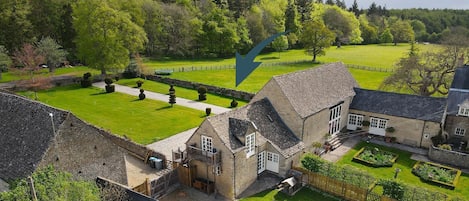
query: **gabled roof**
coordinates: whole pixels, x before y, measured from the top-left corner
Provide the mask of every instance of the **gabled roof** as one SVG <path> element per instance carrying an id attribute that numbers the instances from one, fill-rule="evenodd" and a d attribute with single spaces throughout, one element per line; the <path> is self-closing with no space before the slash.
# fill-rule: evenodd
<path id="1" fill-rule="evenodd" d="M 349 108 L 363 111 L 393 116 L 437 122 L 441 121 L 445 109 L 446 99 L 444 98 L 427 97 L 414 95 L 402 94 L 387 92 L 370 90 L 355 88 L 356 94 Z"/>
<path id="2" fill-rule="evenodd" d="M 56 109 L 22 97 L 10 94 L 0 92 L 0 178 L 6 180 L 21 178 L 31 174 L 35 169 L 43 157 L 55 135 L 52 129 L 58 129 L 67 116 L 68 112 Z M 52 119 L 50 113 L 54 114 Z"/>
<path id="3" fill-rule="evenodd" d="M 319 67 L 278 76 L 273 77 L 273 81 L 277 82 L 281 89 L 281 90 L 297 113 L 303 118 L 316 113 L 326 108 L 332 107 L 342 101 L 346 98 L 355 95 L 352 87 L 358 87 L 358 84 L 349 72 L 343 63 L 339 62 L 337 63 L 332 63 L 319 66 Z"/>
<path id="4" fill-rule="evenodd" d="M 265 98 L 249 104 L 240 108 L 214 116 L 210 117 L 206 119 L 213 127 L 222 141 L 232 153 L 235 153 L 243 150 L 244 146 L 236 137 L 235 135 L 240 135 L 243 131 L 247 131 L 250 125 L 257 127 L 257 132 L 261 134 L 256 136 L 256 144 L 261 144 L 269 141 L 284 157 L 290 157 L 299 151 L 303 150 L 304 146 L 303 142 L 295 136 L 278 115 L 268 99 Z M 240 125 L 239 129 L 236 125 Z"/>
<path id="5" fill-rule="evenodd" d="M 450 90 L 448 94 L 447 102 L 447 106 L 446 111 L 448 115 L 455 115 L 458 113 L 459 109 L 459 105 L 465 102 L 465 101 L 469 101 L 469 92 L 459 91 L 454 90 Z"/>
<path id="6" fill-rule="evenodd" d="M 469 90 L 469 66 L 465 65 L 465 66 L 457 68 L 456 68 L 452 83 L 450 88 L 455 89 L 462 89 Z"/>

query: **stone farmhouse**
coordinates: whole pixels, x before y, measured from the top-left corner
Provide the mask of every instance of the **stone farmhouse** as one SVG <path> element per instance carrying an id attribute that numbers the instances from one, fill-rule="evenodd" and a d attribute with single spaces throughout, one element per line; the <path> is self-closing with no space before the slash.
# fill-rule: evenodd
<path id="1" fill-rule="evenodd" d="M 129 166 L 141 163 L 145 168 L 143 158 L 150 155 L 165 159 L 163 155 L 152 151 L 142 146 L 91 125 L 78 118 L 70 112 L 61 110 L 14 94 L 0 92 L 0 185 L 5 191 L 5 183 L 13 180 L 25 178 L 33 173 L 36 169 L 52 165 L 57 169 L 71 173 L 75 178 L 94 181 L 99 177 L 127 186 L 130 190 L 135 186 L 135 182 L 128 181 L 138 180 L 128 173 Z M 128 161 L 136 161 L 140 163 L 131 162 Z M 133 196 L 131 192 L 128 196 Z"/>
<path id="2" fill-rule="evenodd" d="M 315 68 L 273 77 L 254 97 L 248 105 L 225 113 L 207 118 L 187 141 L 185 153 L 179 153 L 176 161 L 188 170 L 179 172 L 185 184 L 209 193 L 216 192 L 230 199 L 236 199 L 265 172 L 284 178 L 291 167 L 298 164 L 301 155 L 307 151 L 311 151 L 314 142 L 324 143 L 326 136 L 337 136 L 342 131 L 362 130 L 373 136 L 393 139 L 398 143 L 416 147 L 434 148 L 431 138 L 440 134 L 445 135 L 447 140 L 454 139 L 459 142 L 468 142 L 465 132 L 469 127 L 469 66 L 458 68 L 448 98 L 427 97 L 361 89 L 343 63 L 331 63 Z"/>

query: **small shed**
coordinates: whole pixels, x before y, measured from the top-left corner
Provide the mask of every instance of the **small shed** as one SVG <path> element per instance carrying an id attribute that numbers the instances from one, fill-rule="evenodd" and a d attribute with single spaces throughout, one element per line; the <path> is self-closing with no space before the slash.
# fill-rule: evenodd
<path id="1" fill-rule="evenodd" d="M 287 175 L 289 175 L 289 177 L 288 177 L 281 182 L 278 186 L 278 187 L 282 192 L 291 196 L 293 195 L 300 190 L 303 186 L 301 182 L 302 174 L 301 172 L 294 170 L 289 170 Z"/>

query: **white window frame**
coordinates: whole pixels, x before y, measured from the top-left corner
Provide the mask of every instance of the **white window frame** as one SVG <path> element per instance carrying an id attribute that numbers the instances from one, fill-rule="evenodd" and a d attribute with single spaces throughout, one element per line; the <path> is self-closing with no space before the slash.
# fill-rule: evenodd
<path id="1" fill-rule="evenodd" d="M 214 172 L 217 176 L 221 175 L 222 172 L 221 165 L 217 165 L 215 166 L 214 167 Z"/>
<path id="2" fill-rule="evenodd" d="M 465 136 L 465 129 L 463 128 L 457 128 L 459 127 L 455 128 L 455 130 L 454 135 L 459 136 Z"/>
<path id="3" fill-rule="evenodd" d="M 330 109 L 329 129 L 329 134 L 333 135 L 339 133 L 341 128 L 340 125 L 341 114 L 342 104 L 340 104 Z"/>
<path id="4" fill-rule="evenodd" d="M 385 130 L 387 127 L 388 121 L 389 120 L 380 118 L 374 117 L 370 117 L 370 124 L 369 133 L 377 135 L 385 136 Z"/>
<path id="5" fill-rule="evenodd" d="M 263 152 L 258 153 L 258 162 L 257 166 L 258 174 L 259 174 L 266 170 L 266 153 L 265 151 L 261 151 Z"/>
<path id="6" fill-rule="evenodd" d="M 469 108 L 465 107 L 461 107 L 461 105 L 459 108 L 458 115 L 463 116 L 469 116 Z"/>
<path id="7" fill-rule="evenodd" d="M 255 148 L 256 144 L 255 133 L 250 133 L 252 134 L 246 135 L 245 139 L 246 155 L 247 158 L 255 154 Z"/>
<path id="8" fill-rule="evenodd" d="M 362 127 L 362 123 L 364 119 L 364 117 L 363 115 L 355 114 L 349 114 L 348 117 L 347 125 L 347 129 L 351 130 L 355 130 Z"/>
<path id="9" fill-rule="evenodd" d="M 213 153 L 213 139 L 210 137 L 203 135 L 201 135 L 201 148 L 203 152 L 206 152 Z"/>

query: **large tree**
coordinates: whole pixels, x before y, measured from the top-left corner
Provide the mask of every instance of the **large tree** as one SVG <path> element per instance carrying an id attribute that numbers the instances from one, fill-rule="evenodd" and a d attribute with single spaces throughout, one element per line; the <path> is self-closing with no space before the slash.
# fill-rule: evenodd
<path id="1" fill-rule="evenodd" d="M 414 40 L 414 32 L 412 27 L 409 21 L 399 20 L 397 20 L 391 24 L 390 29 L 393 36 L 394 41 L 393 41 L 395 46 L 399 42 L 410 42 Z"/>
<path id="2" fill-rule="evenodd" d="M 362 42 L 361 33 L 359 25 L 359 22 L 353 13 L 347 11 L 342 9 L 337 6 L 332 6 L 319 4 L 315 4 L 315 9 L 312 15 L 314 16 L 321 17 L 328 28 L 334 32 L 336 36 L 336 44 L 339 48 L 343 44 L 353 43 L 358 44 Z"/>
<path id="3" fill-rule="evenodd" d="M 40 54 L 36 47 L 28 43 L 24 44 L 22 48 L 18 50 L 13 53 L 13 58 L 15 62 L 18 67 L 13 69 L 17 73 L 21 76 L 26 76 L 27 78 L 17 83 L 20 87 L 25 88 L 34 92 L 35 99 L 38 100 L 37 91 L 43 89 L 50 88 L 50 79 L 42 76 L 38 73 L 41 68 L 40 64 L 44 63 L 45 59 L 44 55 Z"/>
<path id="4" fill-rule="evenodd" d="M 315 62 L 318 55 L 325 55 L 325 49 L 331 46 L 331 45 L 334 40 L 335 36 L 333 32 L 327 28 L 321 20 L 312 20 L 306 22 L 303 26 L 303 31 L 300 37 L 300 42 L 305 46 L 306 52 L 313 56 L 312 62 Z"/>
<path id="5" fill-rule="evenodd" d="M 139 26 L 133 22 L 129 13 L 114 8 L 110 6 L 108 1 L 78 0 L 73 6 L 74 27 L 77 31 L 76 41 L 78 54 L 85 62 L 88 66 L 100 70 L 104 76 L 108 70 L 123 70 L 129 63 L 129 55 L 135 53 L 140 49 L 142 49 L 144 44 L 147 40 L 144 30 Z"/>
<path id="6" fill-rule="evenodd" d="M 44 56 L 50 72 L 54 72 L 56 67 L 58 67 L 61 63 L 65 63 L 66 59 L 67 52 L 53 39 L 49 37 L 47 37 L 42 39 L 36 44 L 38 52 L 38 53 Z"/>
<path id="7" fill-rule="evenodd" d="M 62 172 L 56 170 L 50 166 L 39 170 L 32 174 L 31 179 L 22 179 L 14 183 L 11 187 L 11 191 L 0 193 L 0 200 L 5 201 L 33 200 L 31 198 L 30 183 L 33 183 L 37 198 L 38 201 L 55 200 L 79 201 L 83 200 L 92 201 L 100 201 L 100 194 L 97 185 L 93 183 L 95 182 L 74 180 L 70 173 Z"/>
<path id="8" fill-rule="evenodd" d="M 0 44 L 4 45 L 8 51 L 12 52 L 17 49 L 21 48 L 23 43 L 34 42 L 34 34 L 32 29 L 32 25 L 28 18 L 31 13 L 31 7 L 28 0 L 0 0 Z"/>
<path id="9" fill-rule="evenodd" d="M 436 94 L 447 94 L 454 72 L 455 68 L 460 67 L 461 63 L 460 60 L 468 60 L 462 55 L 467 55 L 467 48 L 463 46 L 446 45 L 440 51 L 431 51 L 420 53 L 416 52 L 415 48 L 410 48 L 412 49 L 407 57 L 403 58 L 398 62 L 396 71 L 390 76 L 384 80 L 380 87 L 380 88 L 407 92 L 423 96 L 430 96 Z"/>

